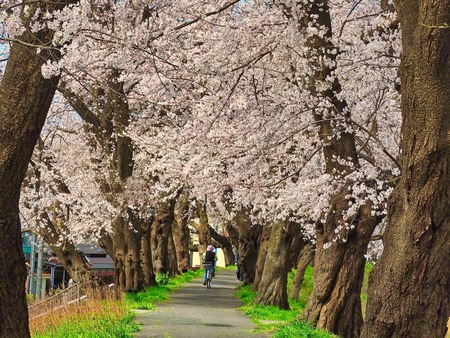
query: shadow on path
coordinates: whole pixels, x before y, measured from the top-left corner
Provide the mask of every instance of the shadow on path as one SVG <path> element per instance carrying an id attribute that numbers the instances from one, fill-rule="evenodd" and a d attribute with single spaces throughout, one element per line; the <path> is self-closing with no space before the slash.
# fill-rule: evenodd
<path id="1" fill-rule="evenodd" d="M 186 284 L 177 292 L 170 294 L 169 300 L 156 306 L 155 310 L 150 311 L 142 310 L 136 310 L 136 322 L 141 325 L 141 331 L 135 333 L 134 337 L 198 338 L 203 337 L 250 337 L 259 338 L 268 337 L 272 335 L 252 332 L 256 325 L 246 316 L 235 309 L 243 304 L 234 296 L 237 283 L 235 272 L 230 270 L 220 270 L 212 281 L 212 288 L 208 289 L 202 285 L 202 280 L 197 279 L 190 283 Z"/>

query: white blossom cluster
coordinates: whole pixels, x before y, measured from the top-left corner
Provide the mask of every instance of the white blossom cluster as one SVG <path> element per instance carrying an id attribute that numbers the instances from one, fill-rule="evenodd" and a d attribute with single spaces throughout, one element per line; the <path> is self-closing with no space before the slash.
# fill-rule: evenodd
<path id="1" fill-rule="evenodd" d="M 133 175 L 127 179 L 120 194 L 106 197 L 99 187 L 101 182 L 116 180 L 110 154 L 92 144 L 92 139 L 70 109 L 58 121 L 53 113 L 49 117 L 47 135 L 55 135 L 53 142 L 46 136 L 43 153 L 52 158 L 55 172 L 50 171 L 41 164 L 40 191 L 27 187 L 23 194 L 30 218 L 36 208 L 49 210 L 56 203 L 69 206 L 73 215 L 67 222 L 71 234 L 98 234 L 106 227 L 119 206 L 130 205 L 144 214 L 161 200 L 169 198 L 182 188 L 192 196 L 201 199 L 206 195 L 220 217 L 228 217 L 223 198 L 224 191 L 231 189 L 234 205 L 251 208 L 256 221 L 267 222 L 292 216 L 310 238 L 314 236 L 314 223 L 326 216 L 330 197 L 345 181 L 352 183 L 347 197 L 349 206 L 344 215 L 346 231 L 352 228 L 352 219 L 360 206 L 370 201 L 381 221 L 386 213 L 386 202 L 398 172 L 401 113 L 400 115 L 397 70 L 401 51 L 399 30 L 390 28 L 395 16 L 380 9 L 378 1 L 329 1 L 332 28 L 327 57 L 308 46 L 307 41 L 316 36 L 324 37 L 328 31 L 313 24 L 317 18 L 306 17 L 300 2 L 232 1 L 123 1 L 117 2 L 83 0 L 61 11 L 43 15 L 47 27 L 55 30 L 54 43 L 62 52 L 62 59 L 49 62 L 42 70 L 45 77 L 61 74 L 63 84 L 94 112 L 103 111 L 111 83 L 122 83 L 126 102 L 132 114 L 130 124 L 124 133 L 133 143 Z M 325 170 L 322 141 L 318 135 L 320 123 L 314 119 L 314 113 L 326 116 L 335 128 L 329 139 L 344 131 L 354 134 L 360 164 L 348 175 L 331 177 Z M 319 67 L 328 67 L 334 70 L 325 81 L 315 83 L 316 90 L 325 91 L 337 80 L 342 88 L 335 94 L 347 104 L 345 116 L 333 113 L 331 100 L 314 94 L 308 85 Z M 22 31 L 16 15 L 1 16 L 10 35 L 17 35 Z M 70 193 L 62 194 L 55 189 L 55 174 L 69 187 Z M 298 28 L 303 20 L 310 20 L 305 29 Z M 346 158 L 334 158 L 338 162 L 346 163 Z M 53 111 L 62 103 L 55 100 Z"/>

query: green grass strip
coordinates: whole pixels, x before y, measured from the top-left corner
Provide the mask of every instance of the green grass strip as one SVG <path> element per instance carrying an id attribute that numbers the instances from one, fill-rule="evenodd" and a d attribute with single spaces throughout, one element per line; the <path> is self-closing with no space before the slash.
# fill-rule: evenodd
<path id="1" fill-rule="evenodd" d="M 240 308 L 243 313 L 249 316 L 257 325 L 256 332 L 272 332 L 274 338 L 296 337 L 303 338 L 328 338 L 337 337 L 323 330 L 318 330 L 309 324 L 298 320 L 298 317 L 305 307 L 309 295 L 312 291 L 313 285 L 313 275 L 314 271 L 313 267 L 307 267 L 298 300 L 289 299 L 289 310 L 283 310 L 275 306 L 257 305 L 251 304 L 257 293 L 251 290 L 251 286 L 245 286 L 238 288 L 237 297 L 243 301 L 245 305 Z M 295 270 L 288 275 L 288 291 L 292 285 L 295 274 Z"/>
<path id="2" fill-rule="evenodd" d="M 137 331 L 140 326 L 132 321 L 135 315 L 133 309 L 153 309 L 156 303 L 168 299 L 169 293 L 176 291 L 185 283 L 192 281 L 194 278 L 202 276 L 203 270 L 201 269 L 195 272 L 191 271 L 170 279 L 166 276 L 157 276 L 157 281 L 161 281 L 161 285 L 154 287 L 147 288 L 144 292 L 125 294 L 125 301 L 119 301 L 115 303 L 101 302 L 97 305 L 103 309 L 100 314 L 86 310 L 83 314 L 70 317 L 63 317 L 58 325 L 50 327 L 43 333 L 36 333 L 32 334 L 32 338 L 131 338 L 133 332 Z M 123 307 L 124 311 L 114 311 L 119 307 Z"/>
<path id="3" fill-rule="evenodd" d="M 177 290 L 184 284 L 190 282 L 195 278 L 203 276 L 203 269 L 200 269 L 196 271 L 189 271 L 181 275 L 177 276 L 173 278 L 160 278 L 165 281 L 165 284 L 153 287 L 147 288 L 145 291 L 137 293 L 127 293 L 125 297 L 128 309 L 139 309 L 150 310 L 154 309 L 156 303 L 167 300 L 169 293 L 173 292 Z"/>
<path id="4" fill-rule="evenodd" d="M 81 319 L 75 318 L 62 322 L 60 326 L 50 329 L 46 333 L 32 335 L 33 338 L 106 338 L 111 337 L 118 338 L 131 338 L 133 332 L 137 331 L 138 325 L 133 322 L 134 314 L 130 312 L 124 316 L 119 318 L 115 315 L 104 315 L 86 319 Z"/>

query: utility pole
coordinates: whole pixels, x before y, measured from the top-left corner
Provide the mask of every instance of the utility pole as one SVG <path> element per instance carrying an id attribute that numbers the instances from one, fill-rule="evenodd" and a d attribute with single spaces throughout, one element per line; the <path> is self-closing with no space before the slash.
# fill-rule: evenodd
<path id="1" fill-rule="evenodd" d="M 34 275 L 35 269 L 35 257 L 36 249 L 35 251 L 36 239 L 36 235 L 33 233 L 31 233 L 31 243 L 30 262 L 30 272 L 29 283 L 29 287 L 28 289 L 30 294 L 35 294 L 35 273 Z"/>
<path id="2" fill-rule="evenodd" d="M 40 235 L 39 237 L 38 248 L 38 257 L 37 274 L 36 291 L 35 296 L 36 294 L 36 299 L 41 299 L 42 297 L 41 293 L 42 283 L 43 265 L 43 261 L 44 243 L 43 239 Z"/>

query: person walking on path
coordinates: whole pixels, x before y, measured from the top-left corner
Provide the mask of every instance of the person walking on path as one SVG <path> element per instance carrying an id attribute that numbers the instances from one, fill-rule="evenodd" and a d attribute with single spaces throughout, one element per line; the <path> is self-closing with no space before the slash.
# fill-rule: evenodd
<path id="1" fill-rule="evenodd" d="M 155 310 L 136 310 L 135 320 L 140 326 L 140 331 L 134 333 L 133 337 L 143 338 L 154 337 L 188 338 L 211 337 L 239 337 L 270 338 L 271 334 L 261 333 L 252 333 L 256 326 L 252 320 L 236 309 L 244 304 L 235 297 L 236 278 L 233 270 L 222 270 L 215 279 L 215 288 L 206 290 L 198 284 L 198 279 L 186 284 L 178 291 L 171 294 L 169 300 L 157 305 Z"/>

